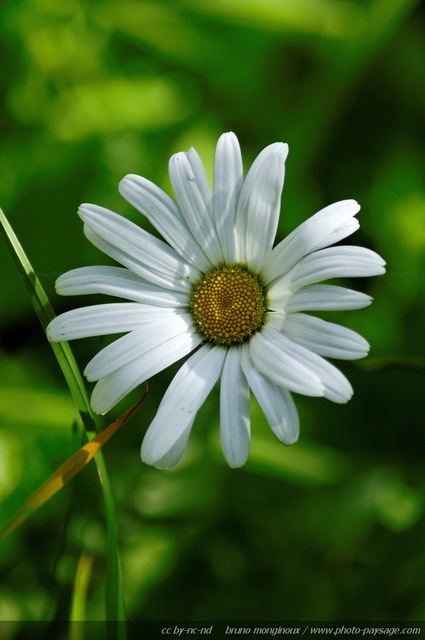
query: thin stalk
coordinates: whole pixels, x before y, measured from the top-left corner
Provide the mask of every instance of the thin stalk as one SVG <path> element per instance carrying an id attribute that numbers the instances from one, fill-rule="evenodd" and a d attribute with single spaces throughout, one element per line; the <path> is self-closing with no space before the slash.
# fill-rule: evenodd
<path id="1" fill-rule="evenodd" d="M 105 613 L 108 620 L 119 622 L 116 631 L 116 637 L 120 640 L 125 639 L 125 616 L 119 552 L 117 524 L 115 508 L 111 487 L 102 452 L 98 452 L 94 457 L 100 482 L 106 517 L 108 545 L 108 569 L 106 581 L 105 606 Z M 11 255 L 16 264 L 38 318 L 44 330 L 55 315 L 47 295 L 12 227 L 0 207 L 0 227 Z M 84 427 L 87 439 L 91 440 L 97 435 L 95 422 L 83 380 L 71 349 L 67 342 L 50 344 L 70 390 L 78 411 L 80 426 Z"/>

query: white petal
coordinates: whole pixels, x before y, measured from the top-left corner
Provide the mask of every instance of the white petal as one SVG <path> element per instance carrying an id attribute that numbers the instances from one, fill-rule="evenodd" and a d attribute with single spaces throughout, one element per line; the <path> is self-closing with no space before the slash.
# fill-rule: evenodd
<path id="1" fill-rule="evenodd" d="M 247 175 L 241 191 L 236 214 L 236 231 L 238 258 L 239 262 L 248 264 L 253 271 L 259 271 L 263 268 L 264 263 L 272 248 L 276 232 L 280 210 L 280 201 L 284 178 L 284 165 L 288 150 L 288 146 L 282 143 L 277 143 L 267 148 L 256 158 Z"/>
<path id="2" fill-rule="evenodd" d="M 195 330 L 191 329 L 172 337 L 158 345 L 145 354 L 123 366 L 100 380 L 94 388 L 91 399 L 91 403 L 94 413 L 104 414 L 136 387 L 156 374 L 186 355 L 199 345 L 202 339 Z"/>
<path id="3" fill-rule="evenodd" d="M 324 386 L 317 374 L 298 357 L 298 350 L 291 349 L 284 337 L 276 330 L 266 325 L 262 330 L 256 333 L 249 342 L 250 354 L 256 368 L 277 385 L 308 396 L 322 396 L 324 392 Z"/>
<path id="4" fill-rule="evenodd" d="M 185 449 L 193 426 L 194 420 L 192 420 L 177 440 L 167 452 L 161 459 L 155 462 L 155 467 L 159 469 L 169 469 L 175 467 L 180 461 L 183 455 Z"/>
<path id="5" fill-rule="evenodd" d="M 294 341 L 282 332 L 279 332 L 270 327 L 265 328 L 274 333 L 272 337 L 277 349 L 280 349 L 280 356 L 284 359 L 297 363 L 298 367 L 304 368 L 311 375 L 316 377 L 320 382 L 322 386 L 322 396 L 337 403 L 345 403 L 351 398 L 353 391 L 351 385 L 342 373 L 334 366 L 318 355 Z M 262 371 L 278 385 L 279 381 L 273 377 L 273 370 L 271 366 L 269 371 Z M 314 395 L 302 391 L 305 395 Z M 286 386 L 291 390 L 290 385 L 279 385 Z M 255 358 L 253 363 L 257 364 Z"/>
<path id="6" fill-rule="evenodd" d="M 155 284 L 179 290 L 187 290 L 190 286 L 190 281 L 194 282 L 200 278 L 200 272 L 191 265 L 185 263 L 171 247 L 124 218 L 104 208 L 93 205 L 84 204 L 79 207 L 79 214 L 85 223 L 84 231 L 90 241 L 107 254 L 142 277 Z"/>
<path id="7" fill-rule="evenodd" d="M 308 255 L 302 259 L 287 273 L 273 282 L 268 288 L 269 298 L 273 301 L 282 297 L 287 297 L 289 292 L 294 292 L 303 287 L 327 279 L 343 277 L 364 277 L 383 274 L 385 270 L 385 261 L 375 252 L 365 248 L 356 246 L 338 246 L 320 250 Z"/>
<path id="8" fill-rule="evenodd" d="M 63 341 L 95 336 L 127 332 L 159 319 L 163 313 L 163 308 L 133 303 L 110 303 L 112 304 L 94 305 L 72 310 L 62 314 L 50 322 L 47 328 L 48 339 L 52 341 Z"/>
<path id="9" fill-rule="evenodd" d="M 221 245 L 225 263 L 232 266 L 236 261 L 235 228 L 236 208 L 243 182 L 243 166 L 240 148 L 237 138 L 233 133 L 229 132 L 222 135 L 218 140 L 215 157 L 214 172 L 213 210 L 216 229 Z"/>
<path id="10" fill-rule="evenodd" d="M 206 178 L 202 163 L 194 149 L 190 149 L 189 152 L 178 153 L 171 157 L 169 165 L 169 175 L 178 204 L 188 226 L 198 243 L 203 249 L 212 264 L 217 265 L 223 262 L 221 247 L 214 224 L 212 209 L 212 196 Z"/>
<path id="11" fill-rule="evenodd" d="M 283 444 L 290 445 L 297 441 L 299 434 L 299 419 L 297 409 L 289 391 L 276 385 L 268 378 L 257 370 L 252 361 L 249 351 L 249 347 L 246 343 L 243 348 L 241 364 L 244 373 L 249 385 L 255 396 L 258 403 L 274 433 Z"/>
<path id="12" fill-rule="evenodd" d="M 142 444 L 141 451 L 142 460 L 148 464 L 155 465 L 161 461 L 175 445 L 193 422 L 198 411 L 220 376 L 227 349 L 207 344 L 203 346 L 184 363 L 173 379 L 162 400 L 157 413 L 149 427 Z"/>
<path id="13" fill-rule="evenodd" d="M 94 266 L 92 267 L 83 267 L 72 270 L 59 277 L 56 282 L 56 291 L 61 295 L 73 295 L 102 294 L 119 297 L 146 304 L 164 307 L 179 307 L 188 306 L 189 299 L 187 294 L 162 288 L 143 281 L 139 276 L 125 268 L 108 266 Z"/>
<path id="14" fill-rule="evenodd" d="M 311 285 L 300 290 L 289 296 L 285 304 L 284 309 L 288 312 L 323 310 L 340 310 L 359 309 L 371 305 L 372 299 L 369 295 L 342 287 L 331 285 Z M 274 303 L 271 303 L 272 308 Z"/>
<path id="15" fill-rule="evenodd" d="M 356 359 L 364 357 L 368 354 L 370 348 L 368 342 L 360 335 L 354 331 L 334 323 L 328 322 L 319 318 L 300 313 L 287 314 L 283 327 L 283 331 L 292 339 L 318 354 L 322 356 L 341 359 Z"/>
<path id="16" fill-rule="evenodd" d="M 134 207 L 147 217 L 151 223 L 184 260 L 194 265 L 201 271 L 208 271 L 212 266 L 202 249 L 193 237 L 176 203 L 163 191 L 149 180 L 137 175 L 128 175 L 119 183 L 119 191 Z"/>
<path id="17" fill-rule="evenodd" d="M 270 282 L 285 273 L 307 254 L 332 244 L 348 236 L 358 229 L 360 223 L 352 217 L 357 214 L 361 206 L 354 200 L 345 200 L 328 206 L 318 212 L 300 225 L 273 249 L 261 275 L 266 283 Z"/>
<path id="18" fill-rule="evenodd" d="M 221 442 L 224 455 L 230 467 L 237 468 L 244 465 L 248 456 L 250 447 L 250 409 L 249 388 L 241 367 L 241 347 L 233 347 L 229 349 L 224 363 L 221 380 L 220 395 L 220 428 Z"/>
<path id="19" fill-rule="evenodd" d="M 104 348 L 93 357 L 84 370 L 84 374 L 89 381 L 96 381 L 136 359 L 138 359 L 172 338 L 190 330 L 193 324 L 191 314 L 177 313 L 168 311 L 157 316 L 157 320 L 118 339 Z"/>
<path id="20" fill-rule="evenodd" d="M 155 286 L 175 291 L 187 293 L 191 291 L 193 285 L 189 276 L 182 277 L 173 275 L 173 273 L 159 273 L 131 256 L 120 248 L 118 248 L 112 244 L 107 242 L 93 231 L 88 225 L 84 225 L 84 231 L 85 235 L 90 242 L 104 253 L 112 258 L 126 267 L 140 278 L 147 281 Z"/>

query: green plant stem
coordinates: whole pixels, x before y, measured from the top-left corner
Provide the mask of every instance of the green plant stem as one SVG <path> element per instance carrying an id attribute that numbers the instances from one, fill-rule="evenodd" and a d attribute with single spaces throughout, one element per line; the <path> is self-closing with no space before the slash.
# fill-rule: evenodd
<path id="1" fill-rule="evenodd" d="M 106 581 L 105 604 L 105 612 L 107 620 L 118 622 L 116 632 L 117 640 L 124 640 L 126 635 L 124 622 L 125 616 L 118 539 L 117 521 L 111 486 L 102 452 L 98 452 L 94 458 L 100 482 L 106 516 L 108 547 L 108 569 Z M 13 229 L 0 207 L 0 227 L 11 255 L 16 264 L 39 320 L 44 330 L 55 315 L 47 295 Z M 50 344 L 70 390 L 78 411 L 80 426 L 84 427 L 85 433 L 88 440 L 93 439 L 97 434 L 93 415 L 83 380 L 69 344 L 65 342 Z"/>

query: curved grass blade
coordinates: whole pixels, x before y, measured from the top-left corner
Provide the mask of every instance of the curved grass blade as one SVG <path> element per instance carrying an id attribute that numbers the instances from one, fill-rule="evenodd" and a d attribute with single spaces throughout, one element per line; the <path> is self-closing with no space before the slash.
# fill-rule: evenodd
<path id="1" fill-rule="evenodd" d="M 0 207 L 0 227 L 11 255 L 17 267 L 32 304 L 44 331 L 50 322 L 56 315 L 45 292 L 43 287 L 2 209 Z M 69 388 L 83 423 L 87 430 L 93 429 L 94 421 L 84 383 L 69 344 L 65 342 L 59 343 L 50 343 Z"/>
<path id="2" fill-rule="evenodd" d="M 20 526 L 26 519 L 61 489 L 78 473 L 86 466 L 105 444 L 134 414 L 143 402 L 146 395 L 146 388 L 142 398 L 121 416 L 83 446 L 76 452 L 51 475 L 46 482 L 41 485 L 21 506 L 11 521 L 0 534 L 0 542 Z"/>
<path id="3" fill-rule="evenodd" d="M 73 627 L 71 623 L 78 622 L 80 623 L 86 619 L 86 611 L 87 593 L 93 566 L 94 557 L 83 552 L 78 563 L 74 585 L 72 600 L 70 620 L 71 618 L 70 640 L 80 640 L 84 637 L 80 632 L 80 625 Z"/>
<path id="4" fill-rule="evenodd" d="M 98 452 L 95 458 L 98 473 L 104 502 L 108 537 L 108 566 L 105 607 L 106 616 L 110 620 L 125 621 L 122 582 L 118 546 L 118 536 L 114 504 L 111 488 L 102 453 Z M 37 276 L 18 239 L 1 208 L 0 209 L 0 227 L 11 255 L 16 264 L 31 301 L 42 327 L 46 330 L 47 324 L 56 316 L 40 281 Z M 84 383 L 77 364 L 68 343 L 50 343 L 67 383 L 79 413 L 80 421 L 86 432 L 87 439 L 90 440 L 96 436 L 96 431 L 94 421 Z M 125 634 L 125 630 L 122 624 L 118 630 L 120 634 Z"/>
<path id="5" fill-rule="evenodd" d="M 69 636 L 70 640 L 84 640 L 86 628 L 86 613 L 87 593 L 93 566 L 94 557 L 83 552 L 79 560 L 77 568 L 73 591 L 71 608 Z"/>

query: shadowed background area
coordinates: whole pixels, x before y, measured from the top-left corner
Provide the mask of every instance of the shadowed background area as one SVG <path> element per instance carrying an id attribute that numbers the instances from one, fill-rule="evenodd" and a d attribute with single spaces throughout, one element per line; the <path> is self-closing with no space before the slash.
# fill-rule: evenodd
<path id="1" fill-rule="evenodd" d="M 218 395 L 213 392 L 200 412 L 182 463 L 174 471 L 157 471 L 140 463 L 140 442 L 177 365 L 150 381 L 150 392 L 138 413 L 104 449 L 116 500 L 127 613 L 130 620 L 424 620 L 425 504 L 423 404 L 425 195 L 424 187 L 425 11 L 417 0 L 236 0 L 194 1 L 6 0 L 0 7 L 2 66 L 0 78 L 0 201 L 57 311 L 107 300 L 103 297 L 59 298 L 54 291 L 54 279 L 72 267 L 112 263 L 85 240 L 76 210 L 80 202 L 93 202 L 114 210 L 152 231 L 148 223 L 119 196 L 116 185 L 127 172 L 143 175 L 171 193 L 166 167 L 170 154 L 195 146 L 211 175 L 215 141 L 223 131 L 233 130 L 240 140 L 246 168 L 265 145 L 281 139 L 290 145 L 279 235 L 280 239 L 316 210 L 339 199 L 354 198 L 361 202 L 360 227 L 351 242 L 377 250 L 388 262 L 387 276 L 342 283 L 374 296 L 371 308 L 322 316 L 361 332 L 372 345 L 368 360 L 338 364 L 354 385 L 355 396 L 346 407 L 320 399 L 295 397 L 301 418 L 301 441 L 286 449 L 274 437 L 254 401 L 252 407 L 252 451 L 248 464 L 237 472 L 225 466 L 218 439 Z M 72 429 L 75 413 L 71 397 L 4 243 L 0 250 L 0 473 L 1 525 L 8 520 L 23 501 L 81 444 Z M 0 620 L 68 620 L 72 600 L 81 619 L 102 620 L 106 546 L 104 516 L 97 475 L 91 465 L 0 546 Z M 101 345 L 102 340 L 90 339 L 73 344 L 81 369 Z M 98 425 L 105 426 L 143 395 L 139 388 Z"/>

